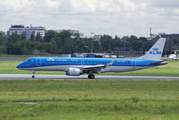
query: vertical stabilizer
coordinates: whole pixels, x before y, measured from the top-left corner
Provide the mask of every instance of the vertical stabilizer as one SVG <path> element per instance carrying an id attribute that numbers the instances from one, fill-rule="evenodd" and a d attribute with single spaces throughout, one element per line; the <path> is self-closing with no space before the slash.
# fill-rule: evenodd
<path id="1" fill-rule="evenodd" d="M 136 59 L 140 59 L 153 60 L 160 60 L 162 55 L 163 50 L 166 39 L 167 38 L 160 38 L 150 49 L 146 54 Z"/>

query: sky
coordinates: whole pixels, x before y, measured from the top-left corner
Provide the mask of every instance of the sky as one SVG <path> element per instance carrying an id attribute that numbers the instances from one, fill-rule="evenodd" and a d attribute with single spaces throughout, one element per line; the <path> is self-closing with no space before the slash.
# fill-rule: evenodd
<path id="1" fill-rule="evenodd" d="M 22 24 L 25 26 L 30 26 L 31 23 L 33 27 L 34 26 L 41 26 L 46 27 L 47 30 L 54 29 L 54 30 L 67 29 L 71 29 L 78 30 L 83 33 L 87 36 L 93 36 L 91 33 L 104 35 L 105 34 L 109 35 L 114 37 L 116 35 L 119 37 L 134 35 L 138 37 L 149 37 L 150 32 L 150 28 L 152 28 L 152 34 L 165 33 L 169 34 L 174 33 L 179 33 L 179 0 L 0 0 L 0 31 L 6 31 L 13 25 Z"/>

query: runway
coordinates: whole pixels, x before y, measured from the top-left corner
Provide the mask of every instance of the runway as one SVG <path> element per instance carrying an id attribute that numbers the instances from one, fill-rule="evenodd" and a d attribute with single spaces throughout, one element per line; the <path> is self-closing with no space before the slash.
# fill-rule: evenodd
<path id="1" fill-rule="evenodd" d="M 88 79 L 88 75 L 74 76 L 58 75 L 40 75 L 36 74 L 35 77 L 35 79 L 33 79 L 31 74 L 0 74 L 0 80 L 39 80 L 43 79 L 50 80 L 66 80 L 64 79 L 69 80 L 70 78 L 70 80 L 74 79 L 75 80 L 90 80 L 92 79 Z M 179 80 L 179 77 L 162 76 L 123 76 L 107 75 L 95 75 L 95 79 L 116 79 L 114 80 L 121 79 L 147 79 L 152 80 L 156 79 L 157 80 Z"/>

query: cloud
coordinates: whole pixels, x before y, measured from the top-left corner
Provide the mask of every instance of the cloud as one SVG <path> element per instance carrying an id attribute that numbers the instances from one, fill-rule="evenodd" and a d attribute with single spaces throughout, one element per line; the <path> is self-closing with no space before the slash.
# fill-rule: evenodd
<path id="1" fill-rule="evenodd" d="M 151 0 L 151 6 L 161 8 L 178 8 L 179 4 L 179 1 L 177 0 Z"/>
<path id="2" fill-rule="evenodd" d="M 28 25 L 32 24 L 38 26 L 43 26 L 49 29 L 77 29 L 86 34 L 84 35 L 89 35 L 91 31 L 97 34 L 108 34 L 113 36 L 117 34 L 118 36 L 130 35 L 132 34 L 138 36 L 149 36 L 149 28 L 152 27 L 154 32 L 163 32 L 161 31 L 170 32 L 174 32 L 178 30 L 177 25 L 179 18 L 179 1 L 175 0 L 150 0 L 146 1 L 142 0 L 2 0 L 0 4 L 0 9 L 1 21 L 0 25 L 2 30 L 7 30 L 11 24 L 21 24 Z"/>
<path id="3" fill-rule="evenodd" d="M 58 8 L 60 4 L 60 2 L 52 0 L 36 0 L 38 1 L 34 0 L 2 0 L 0 4 L 1 4 L 0 11 L 5 11 L 5 13 L 13 12 L 14 13 L 21 13 L 25 12 L 36 13 L 36 14 L 45 12 L 53 12 L 51 13 L 58 11 Z"/>

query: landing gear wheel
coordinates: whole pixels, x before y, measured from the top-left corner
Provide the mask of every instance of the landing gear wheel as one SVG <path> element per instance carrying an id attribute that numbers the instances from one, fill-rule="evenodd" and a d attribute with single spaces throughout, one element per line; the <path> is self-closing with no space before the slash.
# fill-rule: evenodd
<path id="1" fill-rule="evenodd" d="M 90 79 L 94 79 L 96 77 L 93 75 L 88 75 L 89 80 Z"/>
<path id="2" fill-rule="evenodd" d="M 35 78 L 34 74 L 33 76 L 32 74 L 32 78 Z"/>
<path id="3" fill-rule="evenodd" d="M 93 75 L 91 75 L 91 79 L 94 79 L 96 77 Z"/>
<path id="4" fill-rule="evenodd" d="M 35 77 L 35 71 L 32 71 L 33 75 L 32 76 L 33 80 Z"/>
<path id="5" fill-rule="evenodd" d="M 88 75 L 89 80 L 91 77 L 91 75 Z"/>

